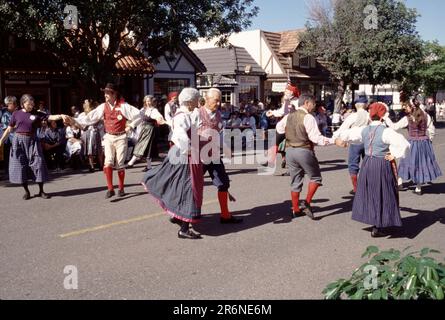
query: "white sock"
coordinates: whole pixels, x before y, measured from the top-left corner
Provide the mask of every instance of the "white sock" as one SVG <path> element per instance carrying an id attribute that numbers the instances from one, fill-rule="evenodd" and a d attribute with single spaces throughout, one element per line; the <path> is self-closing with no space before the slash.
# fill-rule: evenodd
<path id="1" fill-rule="evenodd" d="M 423 185 L 419 184 L 416 186 L 416 192 L 421 192 L 421 186 Z"/>
<path id="2" fill-rule="evenodd" d="M 128 165 L 133 166 L 138 159 L 139 161 L 138 157 L 134 156 L 133 156 L 131 160 L 129 161 Z"/>
<path id="3" fill-rule="evenodd" d="M 399 186 L 403 185 L 403 179 L 399 177 L 398 180 L 398 184 Z"/>

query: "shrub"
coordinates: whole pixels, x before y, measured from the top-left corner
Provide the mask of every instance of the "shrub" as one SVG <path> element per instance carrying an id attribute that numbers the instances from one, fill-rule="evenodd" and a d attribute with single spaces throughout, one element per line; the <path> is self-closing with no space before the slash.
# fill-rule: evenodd
<path id="1" fill-rule="evenodd" d="M 370 260 L 357 269 L 349 280 L 341 279 L 328 285 L 323 292 L 325 299 L 329 300 L 346 298 L 356 300 L 387 300 L 394 299 L 398 300 L 423 299 L 428 299 L 443 300 L 445 288 L 445 265 L 435 260 L 429 255 L 441 253 L 439 251 L 425 248 L 420 251 L 406 253 L 411 247 L 407 248 L 401 252 L 397 250 L 393 249 L 386 251 L 380 251 L 376 246 L 369 246 L 361 258 L 374 256 Z"/>

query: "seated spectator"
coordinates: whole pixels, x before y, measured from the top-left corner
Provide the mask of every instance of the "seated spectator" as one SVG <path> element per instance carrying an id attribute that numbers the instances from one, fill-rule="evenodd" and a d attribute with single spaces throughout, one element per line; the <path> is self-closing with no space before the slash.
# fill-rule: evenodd
<path id="1" fill-rule="evenodd" d="M 67 141 L 66 150 L 69 156 L 69 160 L 71 165 L 73 169 L 79 169 L 81 165 L 82 158 L 81 157 L 82 145 L 83 143 L 81 139 L 82 132 L 78 125 L 73 125 L 66 128 L 66 137 Z"/>
<path id="2" fill-rule="evenodd" d="M 236 129 L 240 128 L 242 122 L 239 116 L 239 113 L 237 112 L 235 112 L 231 114 L 231 118 L 227 121 L 226 128 L 227 129 Z"/>
<path id="3" fill-rule="evenodd" d="M 42 139 L 42 144 L 44 152 L 45 159 L 50 169 L 64 170 L 65 164 L 64 152 L 66 145 L 66 140 L 63 131 L 63 129 L 59 128 L 56 121 L 49 121 L 49 127 L 45 129 Z"/>

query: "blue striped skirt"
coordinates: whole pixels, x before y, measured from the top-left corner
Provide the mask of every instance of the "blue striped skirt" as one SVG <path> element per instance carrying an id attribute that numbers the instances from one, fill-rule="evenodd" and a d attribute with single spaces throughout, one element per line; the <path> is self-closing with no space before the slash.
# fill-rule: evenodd
<path id="1" fill-rule="evenodd" d="M 400 161 L 399 168 L 399 175 L 405 182 L 410 180 L 415 184 L 424 184 L 435 180 L 443 174 L 436 160 L 431 140 L 427 139 L 428 140 L 409 140 L 410 144 L 410 150 L 408 156 Z"/>
<path id="2" fill-rule="evenodd" d="M 10 182 L 14 184 L 20 184 L 27 183 L 30 179 L 39 183 L 48 181 L 48 175 L 47 166 L 44 158 L 40 140 L 34 136 L 28 136 L 17 134 L 15 133 L 10 152 L 9 173 Z"/>
<path id="3" fill-rule="evenodd" d="M 383 158 L 373 157 L 366 156 L 359 174 L 357 190 L 353 205 L 352 214 L 352 219 L 356 221 L 381 228 L 396 226 L 402 226 L 402 222 L 400 213 L 397 180 L 392 167 L 391 163 Z"/>

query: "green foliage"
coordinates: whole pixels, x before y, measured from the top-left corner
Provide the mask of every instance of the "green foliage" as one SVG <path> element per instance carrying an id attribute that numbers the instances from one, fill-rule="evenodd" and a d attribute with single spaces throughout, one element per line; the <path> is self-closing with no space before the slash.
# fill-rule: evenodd
<path id="1" fill-rule="evenodd" d="M 367 248 L 362 258 L 367 257 L 371 259 L 356 270 L 355 270 L 350 279 L 341 279 L 328 285 L 323 292 L 325 299 L 332 300 L 346 298 L 353 300 L 398 300 L 425 299 L 444 300 L 445 282 L 445 265 L 435 260 L 429 255 L 440 253 L 439 251 L 425 248 L 420 251 L 408 252 L 411 247 L 406 248 L 403 252 L 393 249 L 385 251 L 380 251 L 375 245 Z M 375 274 L 370 274 L 370 270 L 374 270 Z M 375 285 L 371 285 L 373 280 Z"/>
<path id="2" fill-rule="evenodd" d="M 1 0 L 0 5 L 0 23 L 3 34 L 13 34 L 40 42 L 49 51 L 55 54 L 67 64 L 73 74 L 77 74 L 82 78 L 97 83 L 103 82 L 109 76 L 116 62 L 122 54 L 144 48 L 154 61 L 167 52 L 176 52 L 181 42 L 195 41 L 198 37 L 210 38 L 222 35 L 221 42 L 225 40 L 224 35 L 234 32 L 238 32 L 249 26 L 253 17 L 257 14 L 258 8 L 252 6 L 254 0 L 170 0 L 166 1 L 126 0 L 109 0 L 97 1 L 75 0 Z M 66 5 L 77 6 L 79 21 L 79 29 L 65 29 L 64 22 L 66 15 L 64 9 Z M 103 46 L 103 40 L 108 40 L 108 46 Z"/>
<path id="3" fill-rule="evenodd" d="M 335 77 L 349 84 L 365 81 L 375 85 L 392 82 L 396 80 L 402 81 L 411 74 L 422 60 L 421 47 L 422 43 L 416 30 L 417 13 L 415 9 L 407 8 L 403 2 L 395 0 L 339 0 L 334 2 L 333 8 L 324 9 L 325 14 L 318 14 L 312 22 L 307 24 L 307 31 L 303 39 L 303 46 L 307 54 L 315 56 L 326 63 Z M 377 9 L 378 24 L 376 29 L 366 28 L 365 23 L 367 15 L 363 10 L 370 4 L 374 4 Z M 323 9 L 316 12 L 323 12 Z"/>

